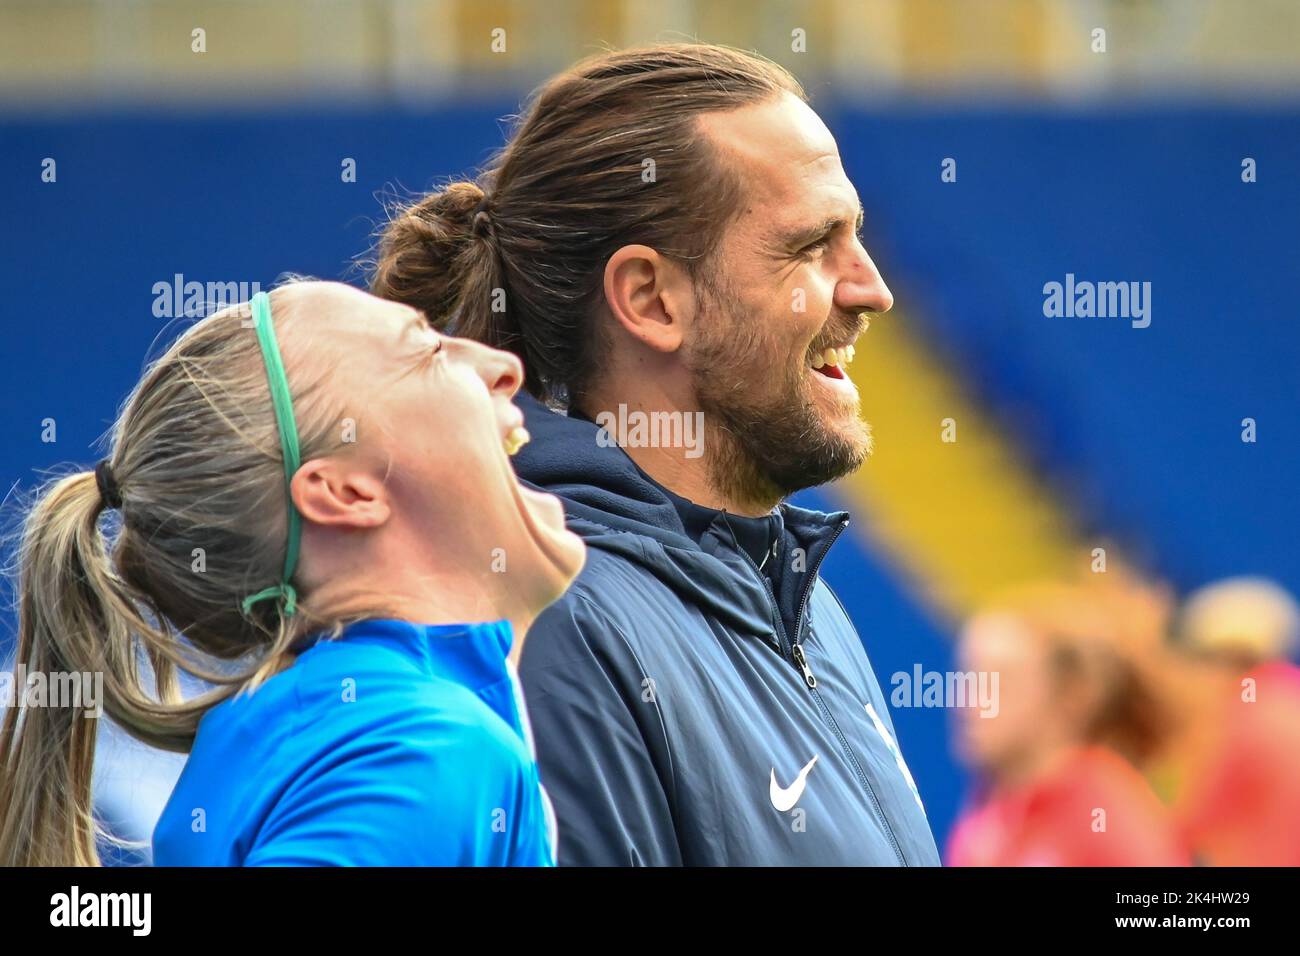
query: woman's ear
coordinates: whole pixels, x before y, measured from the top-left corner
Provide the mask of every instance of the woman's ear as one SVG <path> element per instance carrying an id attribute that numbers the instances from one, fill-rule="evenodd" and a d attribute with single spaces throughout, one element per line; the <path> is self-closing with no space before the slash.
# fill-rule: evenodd
<path id="1" fill-rule="evenodd" d="M 687 325 L 693 320 L 694 298 L 690 279 L 683 268 L 646 245 L 629 245 L 619 248 L 607 261 L 604 273 L 604 289 L 606 301 L 614 318 L 630 335 L 656 351 L 668 353 L 677 351 L 684 341 Z"/>
<path id="2" fill-rule="evenodd" d="M 387 490 L 383 482 L 354 463 L 322 458 L 309 461 L 300 466 L 290 482 L 290 491 L 295 505 L 304 518 L 318 525 L 360 528 L 371 528 L 383 525 L 389 518 L 391 511 Z"/>

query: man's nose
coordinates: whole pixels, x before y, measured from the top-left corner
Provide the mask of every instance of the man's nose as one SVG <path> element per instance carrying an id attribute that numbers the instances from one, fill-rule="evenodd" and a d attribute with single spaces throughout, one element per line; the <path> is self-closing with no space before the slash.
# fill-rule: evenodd
<path id="1" fill-rule="evenodd" d="M 894 298 L 879 271 L 868 254 L 863 249 L 849 266 L 848 270 L 837 285 L 835 292 L 835 303 L 842 311 L 853 313 L 867 311 L 875 313 L 887 313 L 894 305 Z"/>

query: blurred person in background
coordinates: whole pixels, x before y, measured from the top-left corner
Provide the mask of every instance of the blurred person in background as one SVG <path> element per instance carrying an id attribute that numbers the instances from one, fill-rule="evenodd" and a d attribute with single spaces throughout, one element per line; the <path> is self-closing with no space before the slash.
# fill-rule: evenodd
<path id="1" fill-rule="evenodd" d="M 1266 579 L 1241 577 L 1210 584 L 1190 595 L 1180 614 L 1175 635 L 1186 662 L 1181 707 L 1185 727 L 1162 764 L 1177 816 L 1198 862 L 1213 865 L 1255 865 L 1300 866 L 1300 669 L 1286 657 L 1296 649 L 1300 612 L 1292 595 Z"/>
<path id="2" fill-rule="evenodd" d="M 1186 865 L 1191 862 L 1171 816 L 1136 768 L 1159 747 L 1167 731 L 1168 711 L 1141 655 L 1158 646 L 1160 606 L 1136 600 L 1134 590 L 1110 585 L 1040 584 L 1024 588 L 988 605 L 969 620 L 960 637 L 961 669 L 999 675 L 997 709 L 988 715 L 976 708 L 958 709 L 957 738 L 960 754 L 981 778 L 975 796 L 958 820 L 950 839 L 946 862 L 961 866 L 1103 866 Z"/>

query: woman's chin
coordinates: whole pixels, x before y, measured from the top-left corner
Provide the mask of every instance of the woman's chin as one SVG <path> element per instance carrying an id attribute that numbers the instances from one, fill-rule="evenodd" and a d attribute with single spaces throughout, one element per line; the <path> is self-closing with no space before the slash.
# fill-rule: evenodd
<path id="1" fill-rule="evenodd" d="M 520 485 L 520 491 L 529 531 L 549 568 L 546 577 L 554 582 L 554 592 L 547 603 L 560 597 L 580 572 L 585 563 L 586 546 L 582 539 L 566 527 L 563 507 L 558 498 L 551 494 L 536 491 Z"/>

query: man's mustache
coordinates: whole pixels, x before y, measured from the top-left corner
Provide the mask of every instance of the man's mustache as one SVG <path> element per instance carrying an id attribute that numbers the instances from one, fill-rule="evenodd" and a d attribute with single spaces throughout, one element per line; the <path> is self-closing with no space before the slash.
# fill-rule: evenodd
<path id="1" fill-rule="evenodd" d="M 809 348 L 809 355 L 815 355 L 829 348 L 840 347 L 854 340 L 866 330 L 868 322 L 860 311 L 850 314 L 842 314 L 829 320 L 823 328 L 822 332 Z"/>

